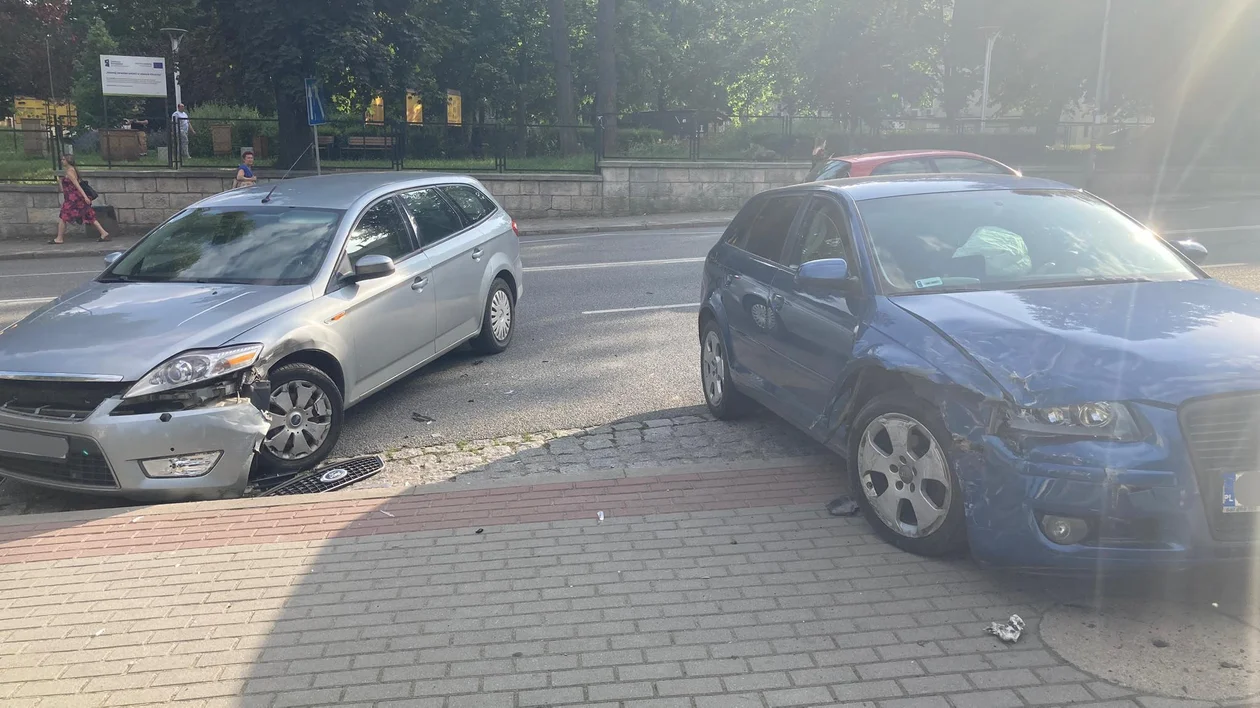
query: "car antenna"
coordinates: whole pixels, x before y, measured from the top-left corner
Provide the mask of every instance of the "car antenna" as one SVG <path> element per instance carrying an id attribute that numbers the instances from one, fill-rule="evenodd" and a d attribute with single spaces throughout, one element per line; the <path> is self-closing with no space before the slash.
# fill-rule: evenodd
<path id="1" fill-rule="evenodd" d="M 271 189 L 265 197 L 263 198 L 261 203 L 269 203 L 273 192 L 278 186 L 289 174 L 296 166 L 315 143 L 310 143 L 300 156 L 298 157 L 282 177 Z"/>

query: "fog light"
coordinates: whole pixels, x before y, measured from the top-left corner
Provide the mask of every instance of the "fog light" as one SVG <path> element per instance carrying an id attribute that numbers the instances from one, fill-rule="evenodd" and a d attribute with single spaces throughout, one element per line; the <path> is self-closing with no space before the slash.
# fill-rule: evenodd
<path id="1" fill-rule="evenodd" d="M 221 451 L 188 454 L 140 461 L 144 474 L 151 478 L 177 478 L 198 477 L 209 473 L 222 455 Z"/>
<path id="2" fill-rule="evenodd" d="M 1083 540 L 1089 534 L 1089 525 L 1085 520 L 1072 517 L 1049 515 L 1044 515 L 1041 520 L 1041 527 L 1045 535 L 1053 542 L 1060 545 L 1074 545 Z"/>

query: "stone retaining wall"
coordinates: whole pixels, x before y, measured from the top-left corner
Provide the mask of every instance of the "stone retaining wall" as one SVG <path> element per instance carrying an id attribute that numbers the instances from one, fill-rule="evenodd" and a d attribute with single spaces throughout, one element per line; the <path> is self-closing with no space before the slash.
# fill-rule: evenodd
<path id="1" fill-rule="evenodd" d="M 683 162 L 604 161 L 599 174 L 489 174 L 477 175 L 514 216 L 521 218 L 617 216 L 669 213 L 737 210 L 750 196 L 766 189 L 798 183 L 807 176 L 809 165 L 798 163 Z M 231 187 L 235 170 L 83 170 L 101 196 L 96 205 L 109 208 L 123 231 L 144 232 L 181 208 Z M 1162 176 L 1132 172 L 1099 173 L 1093 190 L 1110 197 L 1194 191 L 1260 192 L 1260 173 L 1235 170 L 1200 170 L 1193 173 L 1171 172 Z M 20 238 L 47 235 L 56 223 L 61 198 L 55 185 L 0 185 L 0 238 Z M 1075 184 L 1082 182 L 1079 171 L 1030 168 L 1025 173 Z M 260 184 L 276 178 L 275 174 L 260 173 Z"/>

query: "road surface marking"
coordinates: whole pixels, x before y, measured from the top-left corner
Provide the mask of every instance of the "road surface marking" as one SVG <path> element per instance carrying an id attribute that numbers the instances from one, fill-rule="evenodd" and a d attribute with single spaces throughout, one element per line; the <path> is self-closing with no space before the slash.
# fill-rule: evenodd
<path id="1" fill-rule="evenodd" d="M 669 305 L 647 306 L 599 310 L 585 311 L 582 312 L 583 315 L 595 315 L 645 311 L 675 309 L 683 309 L 698 308 L 701 303 L 689 303 Z"/>
<path id="2" fill-rule="evenodd" d="M 99 274 L 103 271 L 100 269 L 96 270 L 76 271 L 54 272 L 49 272 L 6 274 L 0 274 L 0 278 L 25 277 L 54 276 L 88 274 Z"/>
<path id="3" fill-rule="evenodd" d="M 1255 225 L 1245 225 L 1221 227 L 1213 227 L 1189 229 L 1169 230 L 1157 231 L 1164 235 L 1173 235 L 1203 233 L 1215 233 L 1260 230 L 1260 224 Z"/>
<path id="4" fill-rule="evenodd" d="M 725 232 L 724 231 L 708 231 L 679 233 L 675 231 L 632 231 L 592 233 L 559 237 L 534 239 L 527 236 L 520 239 L 522 246 L 547 243 L 568 241 L 596 237 L 619 236 L 680 236 L 685 237 L 716 236 Z"/>
<path id="5" fill-rule="evenodd" d="M 50 302 L 57 298 L 50 297 L 45 298 L 25 298 L 0 300 L 0 306 L 31 304 L 40 304 Z"/>
<path id="6" fill-rule="evenodd" d="M 686 258 L 634 261 L 608 262 L 527 267 L 522 269 L 526 272 L 539 272 L 624 267 L 628 267 L 675 264 L 694 263 L 704 262 L 706 257 L 697 257 L 693 258 Z"/>

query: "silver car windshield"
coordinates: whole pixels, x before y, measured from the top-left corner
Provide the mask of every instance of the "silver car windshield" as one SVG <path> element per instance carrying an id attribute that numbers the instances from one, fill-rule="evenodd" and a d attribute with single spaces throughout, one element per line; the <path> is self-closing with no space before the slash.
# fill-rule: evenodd
<path id="1" fill-rule="evenodd" d="M 284 207 L 220 207 L 187 210 L 159 227 L 99 277 L 102 282 L 169 282 L 232 283 L 266 285 L 293 285 L 309 283 L 323 263 L 344 212 L 339 210 Z"/>
<path id="2" fill-rule="evenodd" d="M 878 275 L 890 295 L 965 290 L 998 290 L 1105 283 L 1196 279 L 1202 277 L 1171 248 L 1147 229 L 1101 201 L 1079 192 L 1047 190 L 1012 191 L 995 190 L 898 196 L 861 201 L 857 204 L 874 251 Z"/>

